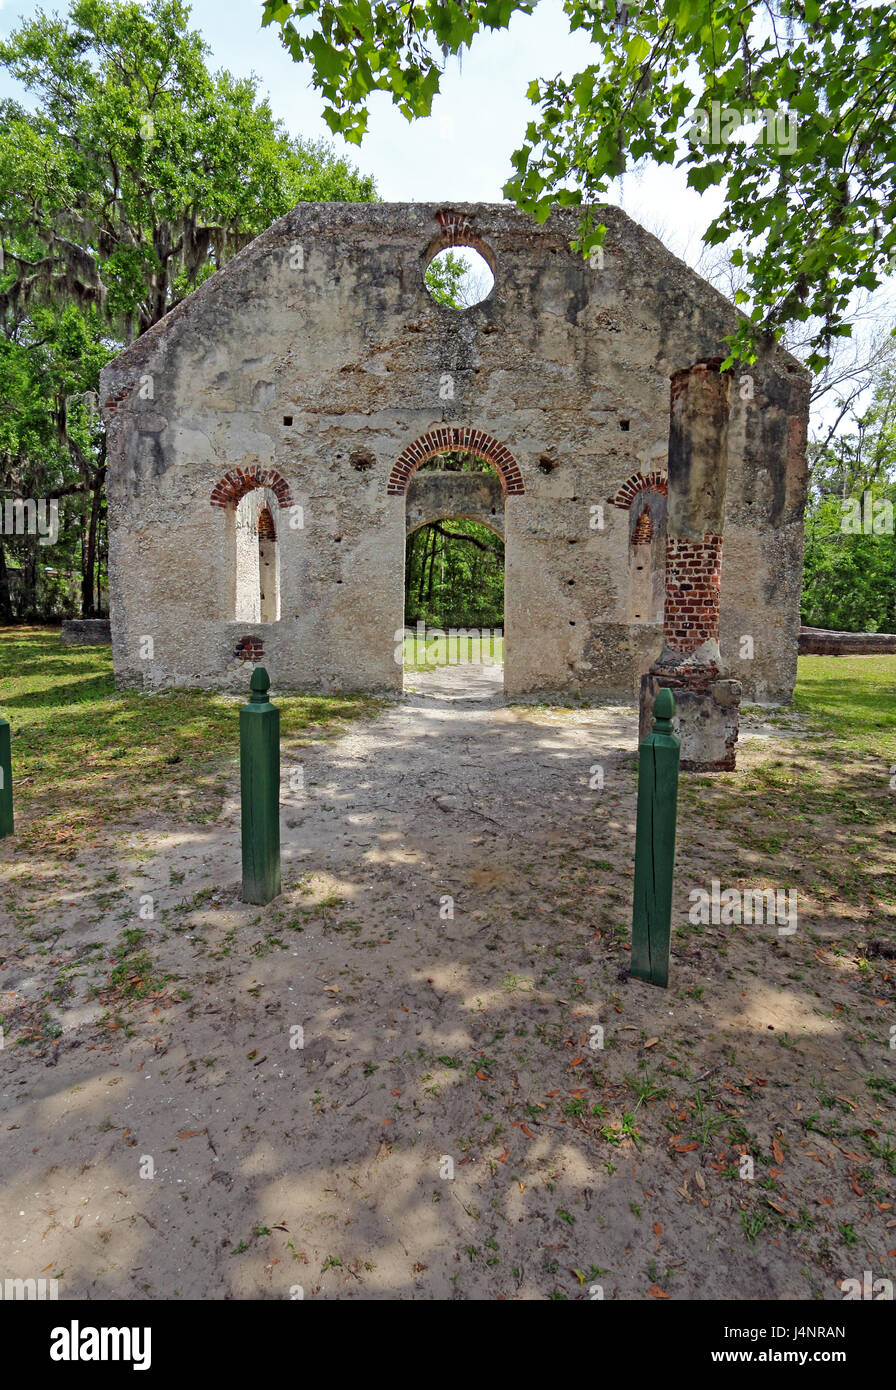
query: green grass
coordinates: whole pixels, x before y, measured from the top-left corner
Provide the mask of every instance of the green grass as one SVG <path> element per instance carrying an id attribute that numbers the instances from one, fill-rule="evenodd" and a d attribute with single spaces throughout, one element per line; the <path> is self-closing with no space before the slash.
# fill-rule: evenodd
<path id="1" fill-rule="evenodd" d="M 131 929 L 124 932 L 114 952 L 115 963 L 109 975 L 109 989 L 116 995 L 119 1002 L 129 999 L 141 999 L 164 988 L 167 978 L 153 975 L 154 964 L 150 955 L 142 946 L 148 935 L 143 929 Z"/>
<path id="2" fill-rule="evenodd" d="M 896 759 L 896 656 L 874 657 L 799 657 L 794 706 L 798 711 L 809 716 L 834 739 L 860 753 Z"/>
<path id="3" fill-rule="evenodd" d="M 472 637 L 454 637 L 449 642 L 446 630 L 444 639 L 426 637 L 426 641 L 418 641 L 415 635 L 405 637 L 404 652 L 404 665 L 406 670 L 421 670 L 473 661 L 480 662 L 484 655 L 497 663 L 504 662 L 504 637 L 492 636 L 493 629 L 484 628 L 479 630 L 482 634 L 482 640 L 478 642 Z M 463 633 L 463 628 L 454 630 Z"/>
<path id="4" fill-rule="evenodd" d="M 727 834 L 740 849 L 763 861 L 766 875 L 818 897 L 832 913 L 844 915 L 896 903 L 896 866 L 892 836 L 896 799 L 890 771 L 896 764 L 896 655 L 868 658 L 800 657 L 794 703 L 807 731 L 781 729 L 782 744 L 760 760 L 739 759 L 738 772 L 710 777 L 683 777 L 678 791 L 684 813 L 702 815 L 713 829 Z"/>
<path id="5" fill-rule="evenodd" d="M 240 697 L 184 690 L 153 693 L 114 690 L 109 647 L 61 648 L 58 629 L 0 628 L 0 711 L 11 722 L 18 849 L 43 847 L 65 858 L 117 825 L 134 827 L 162 817 L 185 821 L 211 820 L 219 814 L 224 794 L 235 787 Z M 841 893 L 847 902 L 864 900 L 870 887 L 854 857 L 830 854 L 830 831 L 852 838 L 863 831 L 878 838 L 896 806 L 888 769 L 896 762 L 896 656 L 869 658 L 800 658 L 795 704 L 816 734 L 796 743 L 796 754 L 766 761 L 754 769 L 711 779 L 683 779 L 684 796 L 692 793 L 747 846 L 769 854 L 802 851 L 818 883 Z M 382 703 L 368 696 L 276 696 L 279 705 L 285 762 L 307 740 L 341 731 L 348 721 L 377 712 Z M 890 864 L 865 851 L 866 867 L 875 875 L 874 890 L 887 900 L 895 887 Z M 470 638 L 446 651 L 432 638 L 425 647 L 433 661 L 473 656 Z M 495 656 L 503 659 L 503 638 L 495 640 Z M 413 639 L 408 638 L 404 654 L 414 660 Z M 782 806 L 787 805 L 786 828 L 782 833 Z"/>
<path id="6" fill-rule="evenodd" d="M 244 698 L 190 690 L 150 693 L 114 690 L 110 647 L 61 647 L 58 628 L 0 628 L 0 713 L 11 722 L 17 847 L 53 849 L 64 857 L 107 832 L 109 825 L 138 825 L 160 816 L 192 821 L 213 820 L 219 813 L 225 792 L 234 789 L 238 754 L 238 709 Z M 275 694 L 281 714 L 281 734 L 285 754 L 291 740 L 341 731 L 350 720 L 377 712 L 382 703 L 363 694 L 332 697 Z"/>

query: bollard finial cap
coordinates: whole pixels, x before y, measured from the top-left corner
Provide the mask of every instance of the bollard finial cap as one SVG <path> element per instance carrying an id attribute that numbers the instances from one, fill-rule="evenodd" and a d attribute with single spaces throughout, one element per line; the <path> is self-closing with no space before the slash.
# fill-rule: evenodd
<path id="1" fill-rule="evenodd" d="M 270 679 L 265 667 L 257 667 L 253 672 L 250 681 L 251 698 L 253 702 L 261 703 L 267 701 L 267 693 L 270 687 Z"/>
<path id="2" fill-rule="evenodd" d="M 654 732 L 661 733 L 672 733 L 671 721 L 675 711 L 675 705 L 672 691 L 665 687 L 661 687 L 656 694 L 653 708 L 654 724 Z"/>

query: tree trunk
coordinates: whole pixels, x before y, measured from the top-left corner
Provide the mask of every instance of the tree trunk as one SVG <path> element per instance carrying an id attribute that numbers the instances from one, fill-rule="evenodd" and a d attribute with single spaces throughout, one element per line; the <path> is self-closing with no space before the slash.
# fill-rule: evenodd
<path id="1" fill-rule="evenodd" d="M 25 542 L 25 550 L 22 573 L 23 579 L 23 588 L 21 600 L 21 615 L 25 617 L 36 617 L 37 597 L 37 559 L 38 541 L 36 536 L 27 535 L 23 538 Z"/>
<path id="2" fill-rule="evenodd" d="M 96 577 L 96 603 L 95 612 L 100 616 L 104 616 L 103 595 L 103 573 L 108 570 L 108 538 L 107 515 L 101 512 L 98 525 Z"/>
<path id="3" fill-rule="evenodd" d="M 404 586 L 404 611 L 406 616 L 409 605 L 415 548 L 418 532 L 414 531 L 407 539 L 406 548 Z"/>
<path id="4" fill-rule="evenodd" d="M 12 620 L 13 616 L 5 552 L 2 536 L 0 536 L 0 622 L 9 624 Z"/>
<path id="5" fill-rule="evenodd" d="M 434 530 L 433 535 L 433 545 L 430 562 L 429 575 L 429 579 L 427 591 L 427 603 L 430 604 L 432 600 L 434 577 L 434 565 L 439 544 L 438 537 Z"/>
<path id="6" fill-rule="evenodd" d="M 418 591 L 418 603 L 422 603 L 425 585 L 426 570 L 430 541 L 432 539 L 430 528 L 426 527 L 424 531 L 424 546 L 419 578 Z"/>
<path id="7" fill-rule="evenodd" d="M 97 532 L 106 469 L 102 467 L 95 475 L 92 492 L 86 542 L 83 555 L 82 574 L 82 617 L 90 618 L 95 616 L 96 610 L 94 599 L 97 561 Z"/>

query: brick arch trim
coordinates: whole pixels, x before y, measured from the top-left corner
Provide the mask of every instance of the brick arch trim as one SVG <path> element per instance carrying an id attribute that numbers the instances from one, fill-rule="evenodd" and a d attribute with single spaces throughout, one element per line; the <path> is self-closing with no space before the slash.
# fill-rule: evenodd
<path id="1" fill-rule="evenodd" d="M 468 427 L 452 427 L 442 426 L 425 433 L 402 451 L 392 468 L 387 487 L 387 494 L 405 496 L 411 476 L 425 463 L 438 454 L 451 451 L 461 451 L 470 453 L 490 464 L 498 474 L 505 495 L 523 495 L 525 490 L 519 466 L 510 451 L 496 439 L 483 431 Z"/>
<path id="2" fill-rule="evenodd" d="M 609 504 L 625 510 L 629 510 L 634 499 L 640 491 L 647 489 L 659 492 L 668 497 L 668 480 L 666 471 L 657 470 L 644 475 L 640 472 L 631 475 L 612 497 L 607 499 Z"/>
<path id="3" fill-rule="evenodd" d="M 237 504 L 248 492 L 256 488 L 270 489 L 277 498 L 278 505 L 282 508 L 294 505 L 288 483 L 278 471 L 270 469 L 264 469 L 253 465 L 243 468 L 235 468 L 224 474 L 216 484 L 210 496 L 210 505 L 223 509 Z"/>
<path id="4" fill-rule="evenodd" d="M 437 215 L 439 230 L 427 246 L 424 257 L 427 263 L 440 251 L 458 246 L 468 247 L 477 251 L 486 261 L 494 276 L 496 272 L 495 258 L 491 247 L 479 233 L 474 220 L 450 209 L 443 209 Z"/>

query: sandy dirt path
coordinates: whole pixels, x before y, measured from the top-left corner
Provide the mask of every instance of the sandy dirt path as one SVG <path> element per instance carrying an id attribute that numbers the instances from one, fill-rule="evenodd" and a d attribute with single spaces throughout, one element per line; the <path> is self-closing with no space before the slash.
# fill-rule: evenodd
<path id="1" fill-rule="evenodd" d="M 804 1229 L 760 1247 L 744 1239 L 744 1185 L 731 1178 L 743 1132 L 725 1122 L 742 1115 L 755 1144 L 774 1152 L 789 1100 L 765 1094 L 775 1027 L 806 1034 L 810 1066 L 846 1066 L 847 1044 L 817 1028 L 811 994 L 728 958 L 729 932 L 714 929 L 674 948 L 675 988 L 665 993 L 627 978 L 635 799 L 635 707 L 570 710 L 505 707 L 498 670 L 463 667 L 409 677 L 405 697 L 339 738 L 283 752 L 283 896 L 264 909 L 240 903 L 238 802 L 231 797 L 217 823 L 128 836 L 127 847 L 44 903 L 54 934 L 6 960 L 1 980 L 7 1002 L 36 995 L 59 960 L 84 964 L 52 1009 L 63 1032 L 52 1047 L 0 1052 L 1 1277 L 58 1277 L 60 1298 L 424 1298 L 839 1297 L 837 1261 Z M 141 929 L 160 985 L 148 999 L 114 1006 L 101 987 L 120 934 Z M 680 839 L 682 887 L 706 879 L 725 846 L 692 824 Z M 830 1145 L 817 1138 L 821 1167 L 806 1161 L 799 1193 L 785 1194 L 783 1211 L 823 1199 Z M 710 1079 L 725 1075 L 726 1048 L 741 1053 L 724 1101 L 713 1104 L 703 1141 L 691 1142 Z M 753 938 L 741 948 L 756 965 L 779 945 Z M 115 889 L 102 897 L 102 869 L 120 864 Z"/>

